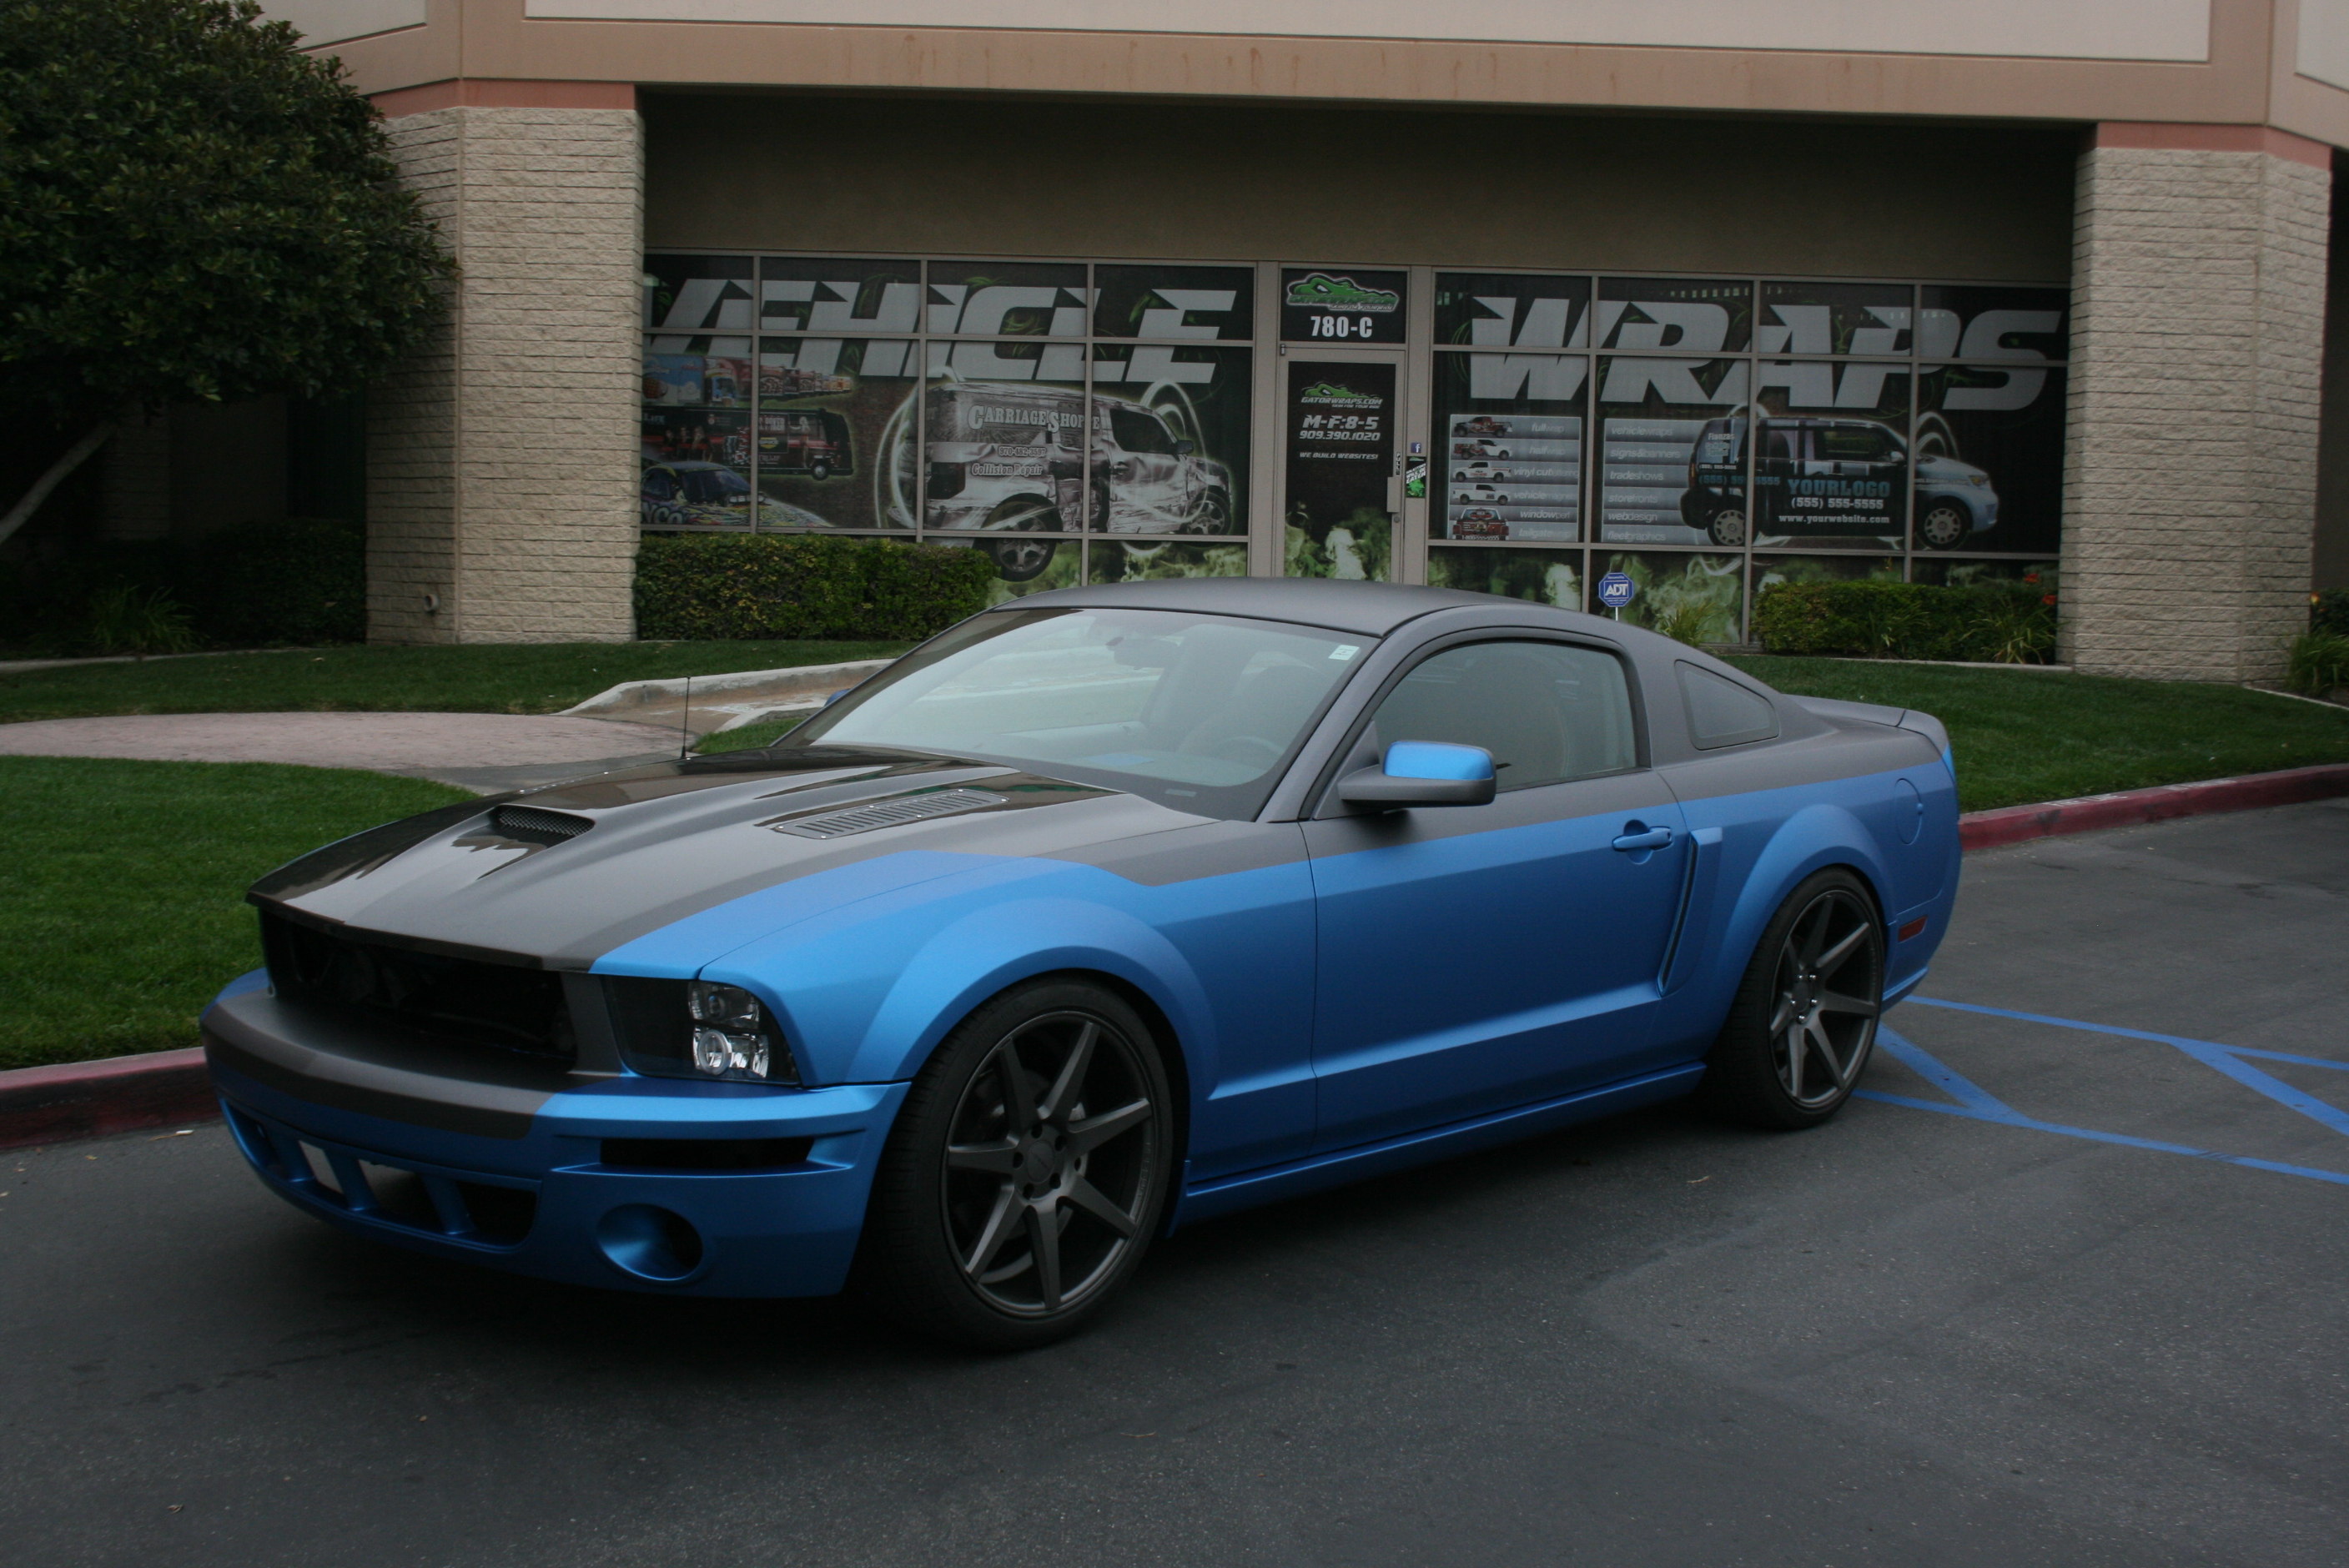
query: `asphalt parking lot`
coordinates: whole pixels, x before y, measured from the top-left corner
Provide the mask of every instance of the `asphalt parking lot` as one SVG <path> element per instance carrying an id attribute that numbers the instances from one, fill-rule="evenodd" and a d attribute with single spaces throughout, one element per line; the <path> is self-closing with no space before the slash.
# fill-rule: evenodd
<path id="1" fill-rule="evenodd" d="M 262 1191 L 216 1126 L 0 1156 L 0 1541 L 20 1563 L 449 1564 L 816 1563 L 2333 1564 L 2349 1547 L 2349 800 L 2040 841 L 1971 856 L 1953 934 L 1920 1003 L 1897 1009 L 1859 1102 L 1816 1133 L 1746 1134 L 1670 1108 L 1185 1232 L 1157 1252 L 1125 1305 L 1095 1333 L 1041 1354 L 979 1359 L 904 1340 L 840 1304 L 696 1303 L 541 1286 L 381 1251 L 310 1222 Z"/>

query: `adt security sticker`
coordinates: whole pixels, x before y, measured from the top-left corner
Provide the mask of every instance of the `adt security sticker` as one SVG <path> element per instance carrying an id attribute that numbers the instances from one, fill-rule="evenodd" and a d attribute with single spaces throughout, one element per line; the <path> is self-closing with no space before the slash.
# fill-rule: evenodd
<path id="1" fill-rule="evenodd" d="M 1627 574 L 1618 572 L 1610 572 L 1600 577 L 1598 585 L 1598 596 L 1601 603 L 1609 608 L 1619 610 L 1630 603 L 1636 593 L 1635 585 Z"/>

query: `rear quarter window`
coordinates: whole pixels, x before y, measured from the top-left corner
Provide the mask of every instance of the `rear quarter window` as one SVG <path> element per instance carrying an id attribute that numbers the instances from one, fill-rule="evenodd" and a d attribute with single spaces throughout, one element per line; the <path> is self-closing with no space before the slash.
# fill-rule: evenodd
<path id="1" fill-rule="evenodd" d="M 1734 682 L 1685 662 L 1678 662 L 1676 670 L 1694 745 L 1701 749 L 1725 748 L 1771 738 L 1778 733 L 1777 715 L 1772 704 L 1760 695 Z"/>

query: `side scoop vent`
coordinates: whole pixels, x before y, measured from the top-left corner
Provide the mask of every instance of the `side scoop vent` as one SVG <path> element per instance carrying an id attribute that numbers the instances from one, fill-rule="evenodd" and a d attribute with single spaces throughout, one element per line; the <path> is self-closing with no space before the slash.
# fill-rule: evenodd
<path id="1" fill-rule="evenodd" d="M 504 804 L 492 810 L 492 826 L 500 836 L 519 842 L 553 846 L 582 834 L 595 825 L 593 819 L 533 807 Z"/>
<path id="2" fill-rule="evenodd" d="M 897 825 L 1008 804 L 1008 797 L 983 790 L 960 789 L 900 799 L 769 824 L 774 831 L 819 840 L 828 840 Z"/>

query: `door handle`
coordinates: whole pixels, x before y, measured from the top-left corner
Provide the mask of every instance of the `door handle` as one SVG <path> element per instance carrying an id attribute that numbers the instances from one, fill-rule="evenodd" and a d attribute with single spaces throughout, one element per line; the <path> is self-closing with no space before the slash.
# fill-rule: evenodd
<path id="1" fill-rule="evenodd" d="M 1657 850 L 1667 846 L 1673 841 L 1674 833 L 1669 825 L 1643 830 L 1640 823 L 1626 824 L 1630 830 L 1612 840 L 1611 847 L 1618 851 L 1631 852 Z"/>

